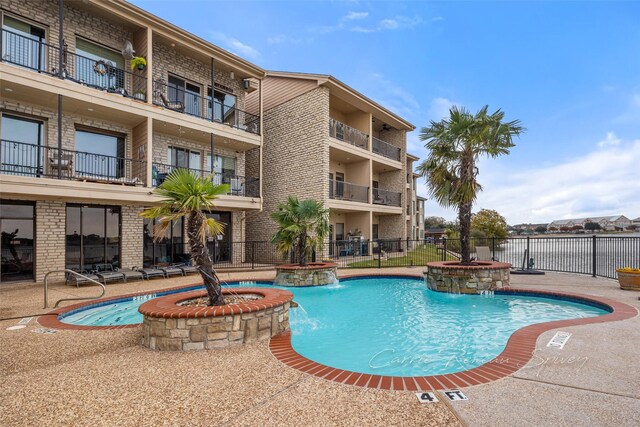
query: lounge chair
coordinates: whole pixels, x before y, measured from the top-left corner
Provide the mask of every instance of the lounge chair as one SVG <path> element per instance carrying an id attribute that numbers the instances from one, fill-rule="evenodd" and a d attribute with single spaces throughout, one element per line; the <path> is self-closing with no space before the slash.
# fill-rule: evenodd
<path id="1" fill-rule="evenodd" d="M 80 274 L 85 277 L 82 277 L 74 274 L 68 273 L 65 276 L 65 284 L 71 283 L 75 283 L 78 288 L 80 284 L 92 283 L 90 281 L 98 281 L 101 279 L 96 275 L 95 275 L 93 271 L 81 270 L 73 270 Z"/>
<path id="2" fill-rule="evenodd" d="M 124 276 L 124 282 L 128 282 L 129 279 L 138 280 L 142 280 L 144 279 L 144 275 L 138 270 L 134 267 L 130 268 L 132 269 L 122 269 L 116 268 L 116 271 L 122 273 Z"/>
<path id="3" fill-rule="evenodd" d="M 185 275 L 199 273 L 199 271 L 198 267 L 191 265 L 184 264 L 180 265 L 176 265 L 176 267 L 182 270 L 184 276 Z"/>
<path id="4" fill-rule="evenodd" d="M 143 274 L 143 278 L 148 280 L 154 277 L 158 277 L 165 278 L 167 277 L 165 273 L 165 272 L 160 269 L 152 267 L 147 267 L 143 268 L 139 268 L 136 270 Z"/>
<path id="5" fill-rule="evenodd" d="M 492 257 L 490 248 L 485 246 L 477 246 L 475 247 L 476 255 L 476 260 L 479 261 L 497 261 L 497 259 L 493 257 Z"/>
<path id="6" fill-rule="evenodd" d="M 106 286 L 107 281 L 116 281 L 121 280 L 126 283 L 126 278 L 124 274 L 118 271 L 114 268 L 112 264 L 94 264 L 95 273 L 103 282 Z"/>
<path id="7" fill-rule="evenodd" d="M 184 112 L 185 110 L 185 105 L 183 102 L 179 101 L 169 101 L 164 93 L 160 92 L 159 95 L 161 100 L 165 107 L 171 110 L 177 111 L 180 112 Z"/>
<path id="8" fill-rule="evenodd" d="M 165 273 L 165 277 L 168 277 L 178 275 L 182 276 L 184 274 L 183 270 L 178 267 L 174 265 L 169 265 L 171 266 L 163 266 L 165 267 L 156 266 L 156 268 L 164 272 Z"/>

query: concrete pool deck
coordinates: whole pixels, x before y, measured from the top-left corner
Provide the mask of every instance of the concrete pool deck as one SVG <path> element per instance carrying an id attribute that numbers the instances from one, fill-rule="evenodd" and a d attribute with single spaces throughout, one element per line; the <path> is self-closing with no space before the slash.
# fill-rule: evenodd
<path id="1" fill-rule="evenodd" d="M 140 344 L 140 328 L 90 331 L 61 330 L 51 335 L 33 333 L 39 326 L 34 319 L 23 329 L 7 332 L 6 327 L 16 325 L 20 319 L 0 321 L 0 425 L 291 425 L 565 425 L 640 425 L 640 316 L 623 321 L 559 328 L 573 334 L 562 350 L 545 347 L 557 330 L 546 332 L 538 338 L 535 356 L 525 367 L 508 377 L 491 383 L 463 388 L 470 401 L 444 402 L 420 405 L 413 393 L 360 388 L 319 379 L 287 367 L 275 359 L 264 342 L 220 351 L 171 354 L 144 349 Z M 620 290 L 616 281 L 569 274 L 548 273 L 544 276 L 512 276 L 512 287 L 577 293 L 605 297 L 640 308 L 640 293 Z M 43 313 L 41 286 L 31 285 L 1 285 L 0 290 L 0 318 L 17 317 Z M 198 281 L 197 275 L 191 277 L 107 285 L 107 297 L 190 284 Z M 55 285 L 50 292 L 50 301 L 69 296 L 96 294 L 96 288 Z M 338 270 L 341 276 L 356 274 L 419 274 L 423 269 L 413 268 Z M 228 280 L 270 279 L 276 276 L 272 270 L 247 273 L 222 273 L 221 278 Z"/>

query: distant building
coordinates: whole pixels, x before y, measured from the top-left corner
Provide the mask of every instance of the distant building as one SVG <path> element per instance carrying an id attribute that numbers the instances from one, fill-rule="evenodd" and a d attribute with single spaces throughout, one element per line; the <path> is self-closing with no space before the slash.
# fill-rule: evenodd
<path id="1" fill-rule="evenodd" d="M 424 236 L 425 240 L 431 240 L 437 243 L 441 240 L 445 233 L 446 229 L 447 228 L 427 228 L 426 230 L 425 228 Z"/>
<path id="2" fill-rule="evenodd" d="M 613 215 L 615 216 L 592 217 L 572 219 L 555 220 L 548 225 L 548 229 L 553 227 L 559 230 L 564 229 L 570 229 L 576 226 L 584 227 L 588 223 L 595 223 L 599 224 L 602 230 L 611 231 L 623 231 L 633 224 L 632 221 L 623 215 Z"/>
<path id="3" fill-rule="evenodd" d="M 533 223 L 526 224 L 522 223 L 524 224 L 517 224 L 511 227 L 511 229 L 519 234 L 526 233 L 524 232 L 528 232 L 535 233 L 537 228 L 543 227 L 547 230 L 549 224 L 543 223 L 531 224 Z"/>

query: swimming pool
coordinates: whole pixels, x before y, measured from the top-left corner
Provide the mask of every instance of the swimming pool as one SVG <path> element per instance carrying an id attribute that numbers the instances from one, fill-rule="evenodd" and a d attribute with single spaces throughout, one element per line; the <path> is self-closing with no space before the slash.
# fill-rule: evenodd
<path id="1" fill-rule="evenodd" d="M 343 279 L 336 285 L 300 288 L 289 288 L 299 306 L 290 310 L 291 332 L 291 345 L 299 354 L 320 364 L 355 372 L 391 376 L 413 376 L 438 375 L 468 370 L 487 362 L 501 353 L 511 335 L 517 330 L 528 325 L 556 320 L 572 319 L 598 316 L 610 312 L 603 307 L 574 301 L 522 294 L 458 295 L 435 292 L 427 289 L 423 281 L 417 278 L 385 276 Z M 127 298 L 69 312 L 60 318 L 61 322 L 88 325 L 118 325 L 139 323 L 143 320 L 136 309 L 145 300 Z M 260 287 L 271 286 L 269 282 L 259 282 L 246 285 Z M 233 282 L 232 287 L 241 285 Z"/>

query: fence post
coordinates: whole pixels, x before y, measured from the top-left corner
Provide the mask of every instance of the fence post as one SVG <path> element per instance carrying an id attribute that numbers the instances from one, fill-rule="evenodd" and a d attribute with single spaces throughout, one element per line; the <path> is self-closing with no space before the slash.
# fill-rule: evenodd
<path id="1" fill-rule="evenodd" d="M 496 253 L 495 237 L 492 237 L 492 260 L 494 261 L 496 260 L 496 256 L 495 251 Z"/>
<path id="2" fill-rule="evenodd" d="M 596 254 L 597 238 L 595 234 L 592 237 L 592 277 L 596 277 L 597 273 L 597 258 Z"/>
<path id="3" fill-rule="evenodd" d="M 252 251 L 251 260 L 251 268 L 252 270 L 255 269 L 255 241 L 252 241 L 252 248 L 251 253 Z"/>
<path id="4" fill-rule="evenodd" d="M 447 249 L 447 241 L 446 237 L 444 237 L 442 238 L 443 244 L 443 248 L 442 261 L 446 261 Z"/>
<path id="5" fill-rule="evenodd" d="M 527 235 L 526 250 L 526 255 L 525 266 L 522 267 L 528 269 L 529 263 L 530 257 L 531 259 L 530 244 L 530 236 Z"/>
<path id="6" fill-rule="evenodd" d="M 381 258 L 382 248 L 380 243 L 378 240 L 378 267 L 380 270 L 381 266 Z"/>

